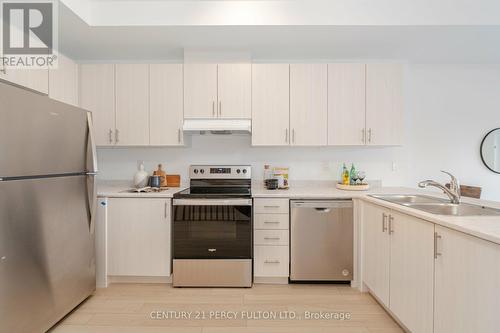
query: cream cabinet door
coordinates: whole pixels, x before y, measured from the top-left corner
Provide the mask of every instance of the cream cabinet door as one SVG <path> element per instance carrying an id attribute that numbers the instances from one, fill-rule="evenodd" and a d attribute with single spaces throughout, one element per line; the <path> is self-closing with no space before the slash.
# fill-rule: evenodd
<path id="1" fill-rule="evenodd" d="M 184 65 L 184 114 L 185 118 L 213 118 L 217 117 L 217 64 L 196 64 L 188 63 Z"/>
<path id="2" fill-rule="evenodd" d="M 183 121 L 183 64 L 150 64 L 150 145 L 183 145 L 183 135 L 182 131 Z"/>
<path id="3" fill-rule="evenodd" d="M 365 120 L 365 64 L 348 63 L 350 64 L 334 63 L 336 64 L 328 64 L 328 145 L 364 145 L 366 141 Z"/>
<path id="4" fill-rule="evenodd" d="M 367 145 L 398 145 L 402 143 L 403 123 L 403 69 L 402 65 L 394 64 L 368 64 L 366 67 L 366 113 Z"/>
<path id="5" fill-rule="evenodd" d="M 58 67 L 55 69 L 49 68 L 49 97 L 56 100 L 76 106 L 78 106 L 78 65 L 71 59 L 59 53 L 58 60 Z"/>
<path id="6" fill-rule="evenodd" d="M 108 203 L 108 243 L 107 247 L 108 259 L 108 275 L 115 276 L 170 276 L 171 268 L 171 244 L 170 240 L 171 226 L 170 216 L 171 212 L 171 204 L 170 199 L 130 198 L 109 198 Z"/>
<path id="7" fill-rule="evenodd" d="M 219 118 L 242 119 L 251 119 L 251 64 L 241 63 L 243 64 L 218 64 L 218 99 L 217 112 Z"/>
<path id="8" fill-rule="evenodd" d="M 328 113 L 327 108 L 327 64 L 290 64 L 290 118 L 291 144 L 299 146 L 321 146 L 327 144 L 327 117 Z"/>
<path id="9" fill-rule="evenodd" d="M 289 64 L 252 64 L 252 145 L 257 146 L 270 146 L 289 145 L 290 140 L 289 121 Z"/>
<path id="10" fill-rule="evenodd" d="M 149 65 L 145 64 L 116 64 L 116 127 L 115 144 L 127 146 L 140 145 L 149 145 Z"/>
<path id="11" fill-rule="evenodd" d="M 435 261 L 435 290 L 434 333 L 467 333 L 471 332 L 492 333 L 499 331 L 500 323 L 500 318 L 498 310 L 500 306 L 500 245 L 483 240 L 463 233 L 439 226 L 436 226 L 435 230 L 437 235 L 437 251 L 438 255 Z"/>
<path id="12" fill-rule="evenodd" d="M 390 238 L 388 230 L 388 212 L 382 208 L 368 203 L 363 204 L 363 236 L 364 254 L 363 281 L 377 297 L 383 303 L 388 307 L 389 305 L 390 271 Z"/>
<path id="13" fill-rule="evenodd" d="M 91 111 L 94 127 L 96 144 L 99 146 L 107 146 L 115 144 L 115 65 L 111 64 L 81 64 L 79 74 L 79 102 L 81 108 Z"/>
<path id="14" fill-rule="evenodd" d="M 390 274 L 390 309 L 403 324 L 413 333 L 420 333 L 433 332 L 433 302 L 434 274 L 434 224 L 417 218 L 391 211 L 389 225 L 391 237 Z"/>
<path id="15" fill-rule="evenodd" d="M 3 68 L 0 72 L 0 79 L 4 80 L 8 82 L 30 89 L 43 94 L 48 94 L 48 69 L 19 69 Z"/>

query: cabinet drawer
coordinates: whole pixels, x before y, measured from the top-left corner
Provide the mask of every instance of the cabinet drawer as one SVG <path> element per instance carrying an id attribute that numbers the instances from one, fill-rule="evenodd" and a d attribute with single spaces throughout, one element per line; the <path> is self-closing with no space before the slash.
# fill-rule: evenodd
<path id="1" fill-rule="evenodd" d="M 254 214 L 254 229 L 272 229 L 289 230 L 289 214 Z"/>
<path id="2" fill-rule="evenodd" d="M 289 246 L 254 246 L 254 276 L 267 277 L 289 277 Z"/>
<path id="3" fill-rule="evenodd" d="M 283 214 L 289 214 L 289 199 L 272 199 L 264 198 L 262 199 L 254 199 L 254 211 L 256 214 L 260 213 Z"/>
<path id="4" fill-rule="evenodd" d="M 257 245 L 285 245 L 285 246 L 289 244 L 289 235 L 288 230 L 254 230 L 254 244 Z"/>

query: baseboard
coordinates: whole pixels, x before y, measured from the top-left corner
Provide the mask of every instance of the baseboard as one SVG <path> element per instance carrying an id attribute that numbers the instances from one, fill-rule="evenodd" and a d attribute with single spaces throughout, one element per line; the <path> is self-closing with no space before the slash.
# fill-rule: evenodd
<path id="1" fill-rule="evenodd" d="M 289 284 L 288 277 L 254 277 L 254 284 Z"/>
<path id="2" fill-rule="evenodd" d="M 141 283 L 164 284 L 168 284 L 172 283 L 172 276 L 157 276 L 159 277 L 153 276 L 108 276 L 108 283 Z"/>

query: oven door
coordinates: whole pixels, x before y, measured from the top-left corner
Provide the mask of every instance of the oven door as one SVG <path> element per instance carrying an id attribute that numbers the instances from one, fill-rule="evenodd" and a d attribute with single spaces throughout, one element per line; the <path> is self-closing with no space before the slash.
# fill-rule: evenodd
<path id="1" fill-rule="evenodd" d="M 173 253 L 174 259 L 250 259 L 252 255 L 252 199 L 173 199 Z"/>

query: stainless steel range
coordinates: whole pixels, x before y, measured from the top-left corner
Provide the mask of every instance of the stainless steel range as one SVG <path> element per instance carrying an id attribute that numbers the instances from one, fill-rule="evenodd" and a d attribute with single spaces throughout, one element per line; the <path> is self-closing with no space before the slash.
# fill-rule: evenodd
<path id="1" fill-rule="evenodd" d="M 173 287 L 251 287 L 252 283 L 252 209 L 251 186 L 251 167 L 242 165 L 213 166 L 209 165 L 192 165 L 190 169 L 190 188 L 174 195 L 173 208 Z"/>

